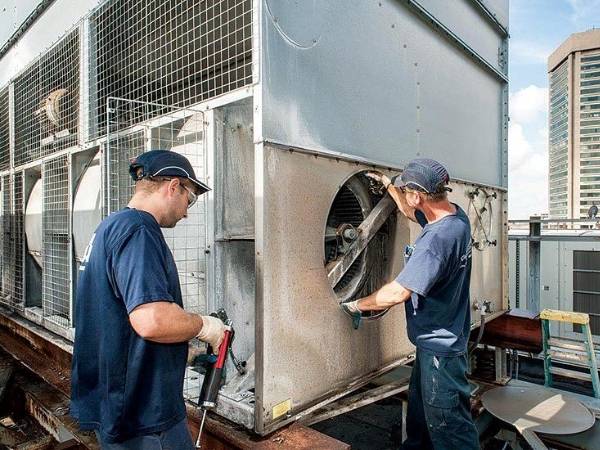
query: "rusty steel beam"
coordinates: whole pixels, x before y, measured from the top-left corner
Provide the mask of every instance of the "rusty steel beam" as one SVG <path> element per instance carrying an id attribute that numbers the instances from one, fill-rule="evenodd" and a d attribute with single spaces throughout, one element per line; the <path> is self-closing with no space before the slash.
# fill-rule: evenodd
<path id="1" fill-rule="evenodd" d="M 58 339 L 53 337 L 52 340 L 47 339 L 37 328 L 34 324 L 25 324 L 19 319 L 15 320 L 0 313 L 0 347 L 23 365 L 66 396 L 70 396 L 70 380 L 71 356 L 67 350 L 57 344 Z"/>
<path id="2" fill-rule="evenodd" d="M 219 416 L 209 414 L 206 419 L 202 441 L 202 448 L 214 450 L 317 450 L 351 450 L 349 445 L 310 428 L 297 424 L 293 424 L 264 437 L 249 434 L 236 425 Z M 197 409 L 188 405 L 188 422 L 192 436 L 197 437 L 200 421 L 200 415 Z"/>

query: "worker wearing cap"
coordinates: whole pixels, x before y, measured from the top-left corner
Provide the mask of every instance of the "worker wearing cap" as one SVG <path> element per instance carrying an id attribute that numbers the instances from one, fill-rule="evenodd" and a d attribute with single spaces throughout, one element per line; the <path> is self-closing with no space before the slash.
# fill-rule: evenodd
<path id="1" fill-rule="evenodd" d="M 442 164 L 430 159 L 417 159 L 410 162 L 400 176 L 391 181 L 385 176 L 379 178 L 404 215 L 423 227 L 414 244 L 405 248 L 405 266 L 397 278 L 365 298 L 342 304 L 343 308 L 352 315 L 356 328 L 360 322 L 361 312 L 384 310 L 399 304 L 405 303 L 408 337 L 416 347 L 416 356 L 410 381 L 407 420 L 406 425 L 407 439 L 403 444 L 402 449 L 439 449 L 466 450 L 479 448 L 478 434 L 471 417 L 470 406 L 470 388 L 466 377 L 467 365 L 467 346 L 470 329 L 470 310 L 469 291 L 471 267 L 471 243 L 470 224 L 464 210 L 447 199 L 449 176 Z"/>
<path id="2" fill-rule="evenodd" d="M 195 337 L 209 343 L 215 351 L 224 337 L 224 324 L 217 318 L 184 312 L 177 267 L 160 228 L 171 228 L 188 215 L 187 211 L 209 188 L 196 177 L 190 163 L 184 156 L 171 151 L 153 150 L 142 154 L 131 162 L 130 173 L 135 182 L 135 191 L 127 207 L 110 215 L 99 225 L 91 239 L 80 267 L 75 310 L 75 335 L 72 370 L 71 413 L 79 422 L 82 429 L 94 429 L 103 449 L 156 449 L 169 448 L 185 450 L 194 448 L 187 426 L 183 387 L 188 351 L 188 341 Z"/>

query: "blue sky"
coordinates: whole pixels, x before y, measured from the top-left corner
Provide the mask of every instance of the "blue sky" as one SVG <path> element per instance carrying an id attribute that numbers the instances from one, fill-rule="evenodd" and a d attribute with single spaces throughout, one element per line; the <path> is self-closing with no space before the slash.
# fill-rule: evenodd
<path id="1" fill-rule="evenodd" d="M 600 0 L 510 0 L 510 96 L 509 159 L 509 218 L 524 218 L 537 213 L 547 212 L 547 103 L 548 99 L 547 58 L 571 33 L 585 31 L 594 27 L 600 29 Z"/>

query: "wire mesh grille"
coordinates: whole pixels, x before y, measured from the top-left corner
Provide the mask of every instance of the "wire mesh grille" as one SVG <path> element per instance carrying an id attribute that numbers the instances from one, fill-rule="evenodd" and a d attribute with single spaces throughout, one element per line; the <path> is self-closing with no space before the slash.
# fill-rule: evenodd
<path id="1" fill-rule="evenodd" d="M 3 176 L 1 182 L 2 186 L 2 204 L 1 208 L 2 214 L 2 256 L 1 254 L 2 262 L 1 270 L 2 286 L 2 291 L 0 297 L 0 303 L 6 305 L 10 305 L 11 292 L 10 291 L 10 277 L 11 279 L 10 268 L 13 266 L 10 263 L 11 253 L 10 255 L 11 231 L 11 198 L 12 200 L 11 189 L 10 176 Z"/>
<path id="2" fill-rule="evenodd" d="M 23 291 L 24 255 L 24 212 L 23 189 L 23 172 L 18 172 L 14 174 L 14 181 L 13 228 L 14 231 L 12 239 L 14 262 L 13 304 L 15 307 L 22 308 L 24 304 Z"/>
<path id="3" fill-rule="evenodd" d="M 5 170 L 9 169 L 10 163 L 10 139 L 9 131 L 10 127 L 9 116 L 9 90 L 7 86 L 6 88 L 0 90 L 0 170 Z"/>
<path id="4" fill-rule="evenodd" d="M 105 216 L 126 206 L 134 191 L 134 183 L 128 172 L 129 160 L 145 151 L 146 140 L 143 131 L 135 131 L 113 138 L 110 136 L 106 147 L 104 167 L 104 173 L 107 174 L 105 183 L 106 189 L 104 189 L 104 216 Z"/>
<path id="5" fill-rule="evenodd" d="M 19 76 L 14 83 L 15 115 L 15 150 L 14 161 L 15 167 L 76 144 L 78 139 L 79 97 L 79 34 L 76 30 L 70 33 Z"/>
<path id="6" fill-rule="evenodd" d="M 44 316 L 59 325 L 66 327 L 70 325 L 69 238 L 69 155 L 63 155 L 44 163 L 42 176 L 43 188 L 43 233 L 42 248 L 43 262 L 42 299 Z"/>
<path id="7" fill-rule="evenodd" d="M 1 301 L 6 305 L 20 309 L 23 307 L 23 191 L 23 174 L 19 172 L 13 175 L 4 176 L 2 182 L 2 210 L 3 214 L 2 227 L 3 254 L 2 277 L 2 292 Z"/>
<path id="8" fill-rule="evenodd" d="M 118 97 L 147 102 L 185 107 L 252 83 L 252 0 L 171 1 L 163 0 L 110 0 L 91 16 L 92 28 L 95 32 L 95 72 L 92 77 L 96 92 L 96 111 L 97 129 L 91 133 L 97 137 L 105 133 L 106 103 L 108 97 Z M 155 116 L 166 112 L 160 109 L 152 112 Z M 135 124 L 122 119 L 121 123 L 128 125 Z"/>
<path id="9" fill-rule="evenodd" d="M 109 134 L 105 157 L 108 188 L 104 191 L 108 193 L 106 204 L 110 205 L 110 212 L 125 206 L 133 193 L 133 183 L 128 172 L 129 160 L 149 149 L 162 149 L 177 152 L 186 156 L 199 179 L 205 179 L 205 165 L 204 118 L 202 113 L 188 110 L 170 109 L 169 113 L 153 120 L 149 120 L 156 110 L 138 102 L 132 102 L 114 99 L 111 104 L 108 120 L 111 130 L 122 130 L 123 123 L 119 120 L 125 117 L 140 124 L 130 131 L 121 132 L 117 135 Z M 188 209 L 187 218 L 183 219 L 173 228 L 163 230 L 163 234 L 172 253 L 178 271 L 184 308 L 188 311 L 198 313 L 206 313 L 206 204 L 205 196 L 200 196 L 195 205 Z M 184 388 L 186 398 L 196 398 L 198 394 L 198 373 L 188 368 Z"/>

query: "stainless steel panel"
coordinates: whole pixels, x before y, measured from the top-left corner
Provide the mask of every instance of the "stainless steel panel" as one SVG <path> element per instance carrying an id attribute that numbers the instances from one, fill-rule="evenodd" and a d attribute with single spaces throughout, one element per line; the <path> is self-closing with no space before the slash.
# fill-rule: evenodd
<path id="1" fill-rule="evenodd" d="M 502 124 L 502 83 L 420 19 L 404 3 L 393 1 L 371 2 L 334 0 L 326 2 L 310 1 L 300 2 L 263 0 L 261 74 L 263 111 L 262 136 L 264 140 L 307 149 L 345 153 L 390 166 L 401 166 L 415 156 L 425 155 L 438 159 L 448 167 L 451 176 L 490 185 L 502 185 L 501 148 Z M 482 19 L 471 24 L 474 29 L 490 28 Z"/>
<path id="2" fill-rule="evenodd" d="M 323 267 L 323 239 L 326 218 L 332 201 L 340 186 L 353 174 L 368 167 L 348 162 L 285 151 L 265 144 L 262 171 L 264 175 L 256 196 L 262 196 L 262 207 L 257 210 L 257 233 L 262 233 L 257 242 L 257 324 L 257 431 L 264 432 L 274 428 L 273 407 L 287 400 L 291 400 L 293 415 L 354 380 L 411 353 L 413 348 L 405 334 L 404 307 L 394 308 L 380 320 L 364 323 L 359 330 L 352 330 L 349 319 L 339 308 Z M 489 240 L 497 240 L 498 245 L 474 251 L 471 290 L 471 301 L 491 300 L 493 312 L 506 307 L 503 268 L 503 201 L 501 195 L 492 202 L 492 231 Z M 399 217 L 399 225 L 396 233 L 394 262 L 388 273 L 388 280 L 394 279 L 402 267 L 401 257 L 404 244 L 415 240 L 421 229 L 415 224 L 408 225 L 406 218 Z M 453 183 L 454 191 L 449 198 L 469 212 L 469 191 L 476 189 L 473 185 Z M 480 319 L 475 312 L 472 316 L 473 324 Z M 475 224 L 476 214 L 471 210 L 470 215 Z"/>
<path id="3" fill-rule="evenodd" d="M 252 102 L 250 99 L 215 110 L 215 133 L 216 137 L 215 164 L 216 175 L 214 191 L 215 199 L 215 232 L 217 239 L 254 238 L 254 154 L 252 112 Z"/>
<path id="4" fill-rule="evenodd" d="M 215 295 L 218 305 L 226 310 L 233 323 L 235 334 L 233 349 L 237 358 L 247 361 L 255 351 L 255 263 L 254 256 L 255 246 L 254 241 L 229 241 L 225 242 L 216 242 L 215 247 L 217 266 L 215 272 Z M 236 374 L 235 369 L 230 365 L 227 375 L 228 380 Z"/>
<path id="5" fill-rule="evenodd" d="M 474 0 L 455 0 L 451 2 L 440 0 L 416 0 L 420 5 L 447 27 L 470 47 L 500 72 L 505 73 L 505 66 L 499 63 L 499 54 L 502 48 L 504 37 L 498 29 L 488 20 L 482 20 L 482 10 Z"/>
<path id="6" fill-rule="evenodd" d="M 257 301 L 257 410 L 257 431 L 262 432 L 273 420 L 273 407 L 282 402 L 291 399 L 292 415 L 334 390 L 344 388 L 353 380 L 407 355 L 413 350 L 404 331 L 404 308 L 395 308 L 381 320 L 364 323 L 359 330 L 353 330 L 349 318 L 339 308 L 336 297 L 327 279 L 324 263 L 324 236 L 326 221 L 331 204 L 339 188 L 351 175 L 365 168 L 348 162 L 288 152 L 265 146 L 263 164 L 264 178 L 256 190 L 262 190 L 262 208 L 257 210 L 257 234 L 260 229 L 263 237 L 257 242 L 257 295 L 262 295 Z M 397 228 L 396 247 L 401 250 L 408 241 L 408 229 L 405 218 Z M 396 252 L 395 266 L 399 267 L 402 250 Z"/>
<path id="7" fill-rule="evenodd" d="M 493 16 L 497 19 L 502 26 L 508 29 L 509 25 L 509 0 L 474 0 L 480 3 L 490 11 Z"/>

